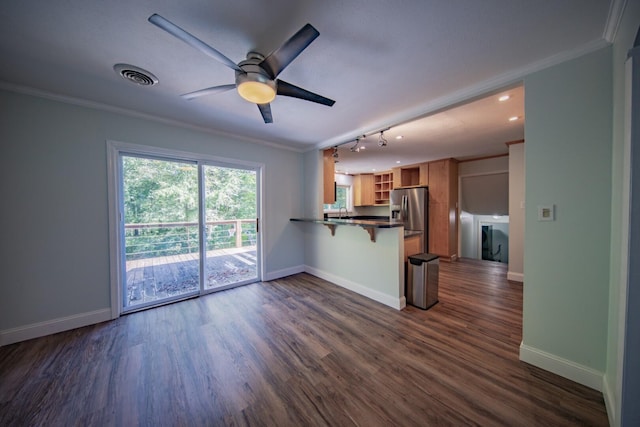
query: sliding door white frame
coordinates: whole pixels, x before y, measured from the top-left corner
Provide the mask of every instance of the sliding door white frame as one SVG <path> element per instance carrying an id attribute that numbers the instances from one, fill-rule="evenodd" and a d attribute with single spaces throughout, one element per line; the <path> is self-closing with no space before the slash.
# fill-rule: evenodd
<path id="1" fill-rule="evenodd" d="M 262 213 L 263 199 L 263 193 L 262 178 L 264 174 L 264 164 L 202 154 L 108 140 L 107 145 L 108 197 L 109 217 L 109 243 L 111 318 L 114 319 L 120 316 L 122 312 L 122 287 L 124 278 L 123 263 L 124 252 L 119 249 L 124 246 L 120 223 L 123 219 L 122 190 L 120 179 L 121 174 L 119 158 L 121 154 L 128 154 L 196 162 L 201 170 L 203 164 L 213 164 L 228 167 L 252 170 L 256 171 L 258 197 L 257 204 L 258 217 L 261 224 L 265 223 Z M 256 244 L 258 257 L 258 281 L 264 277 L 262 257 L 264 244 L 262 232 L 258 232 Z"/>

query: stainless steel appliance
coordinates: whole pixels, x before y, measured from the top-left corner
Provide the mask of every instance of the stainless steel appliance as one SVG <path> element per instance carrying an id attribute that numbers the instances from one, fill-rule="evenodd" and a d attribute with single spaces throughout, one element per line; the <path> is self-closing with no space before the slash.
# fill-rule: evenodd
<path id="1" fill-rule="evenodd" d="M 411 188 L 393 189 L 390 194 L 390 220 L 396 220 L 404 222 L 405 235 L 410 233 L 421 232 L 421 244 L 422 252 L 428 253 L 428 187 L 413 187 Z"/>

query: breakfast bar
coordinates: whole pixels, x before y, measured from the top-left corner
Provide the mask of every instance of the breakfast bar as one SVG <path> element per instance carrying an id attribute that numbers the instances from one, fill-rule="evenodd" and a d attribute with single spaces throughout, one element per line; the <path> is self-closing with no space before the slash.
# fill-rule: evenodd
<path id="1" fill-rule="evenodd" d="M 291 218 L 290 221 L 307 222 L 326 225 L 331 231 L 331 235 L 335 236 L 336 227 L 339 225 L 353 226 L 360 227 L 367 231 L 372 242 L 375 242 L 375 229 L 388 228 L 403 227 L 403 223 L 399 221 L 387 220 L 372 220 L 352 218 L 325 218 L 321 219 L 307 218 Z"/>
<path id="2" fill-rule="evenodd" d="M 385 220 L 376 220 L 329 218 L 291 218 L 290 221 L 299 224 L 300 230 L 303 234 L 305 251 L 305 271 L 316 276 L 399 310 L 406 306 L 404 291 L 404 228 L 401 222 Z M 369 235 L 363 234 L 360 229 L 364 229 Z M 329 233 L 324 227 L 329 228 Z"/>

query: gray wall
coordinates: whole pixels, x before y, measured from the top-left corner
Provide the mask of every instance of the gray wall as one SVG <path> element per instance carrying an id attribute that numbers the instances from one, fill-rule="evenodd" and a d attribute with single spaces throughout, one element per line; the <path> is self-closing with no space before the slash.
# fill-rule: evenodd
<path id="1" fill-rule="evenodd" d="M 0 91 L 0 194 L 3 206 L 0 210 L 0 222 L 3 226 L 3 234 L 0 240 L 0 333 L 7 330 L 74 316 L 110 307 L 110 300 L 106 141 L 111 140 L 173 149 L 265 164 L 263 186 L 263 225 L 264 263 L 266 275 L 275 275 L 301 265 L 304 261 L 302 235 L 298 229 L 289 223 L 289 218 L 302 214 L 302 154 L 251 143 L 239 139 L 196 131 L 151 121 L 16 93 Z"/>
<path id="2" fill-rule="evenodd" d="M 523 345 L 539 355 L 550 354 L 549 363 L 565 360 L 578 365 L 577 371 L 600 376 L 599 385 L 606 365 L 606 353 L 609 275 L 609 251 L 611 204 L 611 169 L 612 95 L 611 48 L 607 47 L 581 57 L 530 75 L 525 79 L 526 203 L 524 266 L 526 273 L 523 301 Z M 556 221 L 538 222 L 537 205 L 556 205 Z M 563 369 L 574 370 L 571 365 L 564 363 Z"/>

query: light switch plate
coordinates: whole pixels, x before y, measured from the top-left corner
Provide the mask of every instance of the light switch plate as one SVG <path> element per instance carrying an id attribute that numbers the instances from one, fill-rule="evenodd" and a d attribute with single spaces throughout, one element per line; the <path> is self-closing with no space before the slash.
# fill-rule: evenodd
<path id="1" fill-rule="evenodd" d="M 538 221 L 554 221 L 555 219 L 555 205 L 539 205 L 538 208 Z"/>

